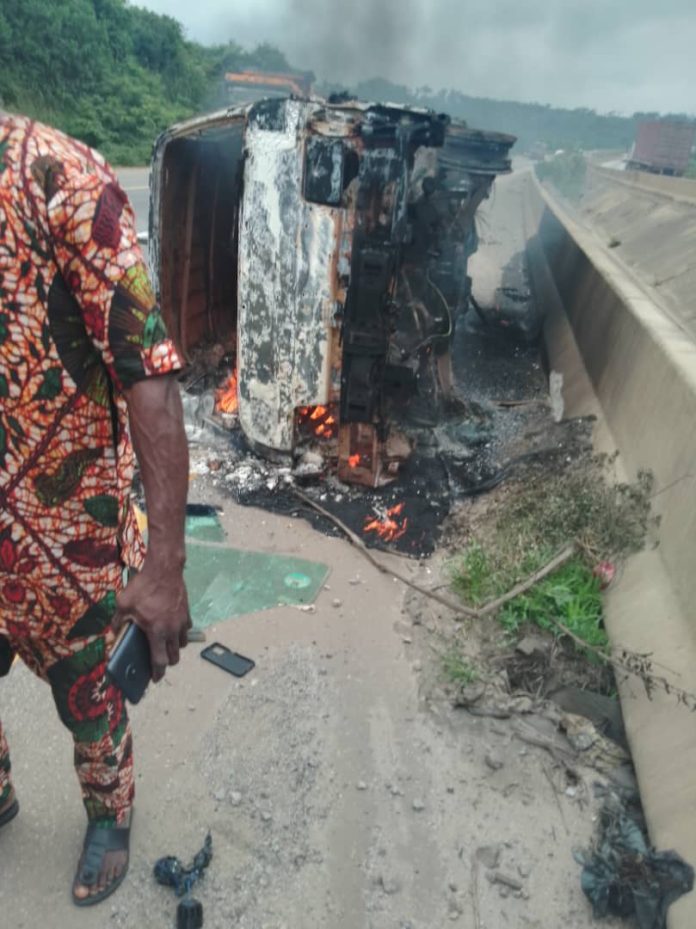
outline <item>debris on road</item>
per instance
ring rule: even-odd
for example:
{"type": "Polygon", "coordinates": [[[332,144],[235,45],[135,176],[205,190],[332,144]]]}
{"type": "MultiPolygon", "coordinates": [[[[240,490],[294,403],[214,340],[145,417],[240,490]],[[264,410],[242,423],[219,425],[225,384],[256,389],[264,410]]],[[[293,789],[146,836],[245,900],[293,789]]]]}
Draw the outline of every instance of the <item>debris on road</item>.
{"type": "Polygon", "coordinates": [[[583,891],[592,903],[594,917],[613,915],[624,917],[635,916],[639,929],[665,929],[667,911],[670,905],[694,887],[694,868],[673,851],[658,852],[650,848],[646,839],[646,830],[639,805],[613,790],[607,795],[600,815],[597,840],[593,848],[588,851],[576,853],[576,858],[583,867],[581,882],[583,891]]]}
{"type": "Polygon", "coordinates": [[[208,833],[202,847],[198,852],[189,866],[185,867],[177,857],[167,856],[158,860],[154,867],[154,876],[157,883],[172,888],[175,892],[176,896],[180,898],[189,894],[211,863],[213,857],[212,836],[208,833]]]}
{"type": "Polygon", "coordinates": [[[490,752],[485,755],[485,763],[492,771],[496,771],[501,769],[504,765],[503,760],[495,754],[490,752]]]}
{"type": "Polygon", "coordinates": [[[524,884],[516,878],[500,871],[491,871],[486,876],[490,883],[495,884],[499,884],[505,886],[511,890],[516,891],[522,891],[524,884]]]}
{"type": "Polygon", "coordinates": [[[200,901],[190,897],[186,897],[178,903],[177,912],[177,929],[202,929],[204,922],[203,907],[200,901]]]}

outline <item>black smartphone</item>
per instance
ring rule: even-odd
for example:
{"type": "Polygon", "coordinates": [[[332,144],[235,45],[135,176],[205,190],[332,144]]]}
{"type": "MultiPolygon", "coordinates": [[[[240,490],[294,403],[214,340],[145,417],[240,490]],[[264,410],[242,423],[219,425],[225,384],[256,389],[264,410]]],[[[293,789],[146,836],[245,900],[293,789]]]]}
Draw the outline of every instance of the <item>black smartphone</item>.
{"type": "Polygon", "coordinates": [[[201,657],[227,671],[237,677],[243,677],[255,667],[255,662],[250,659],[233,652],[225,646],[219,643],[214,643],[201,651],[201,657]]]}
{"type": "Polygon", "coordinates": [[[120,688],[127,700],[133,704],[137,704],[142,698],[152,678],[151,660],[149,643],[145,634],[135,623],[131,623],[113,650],[107,665],[107,673],[116,685],[120,688]]]}

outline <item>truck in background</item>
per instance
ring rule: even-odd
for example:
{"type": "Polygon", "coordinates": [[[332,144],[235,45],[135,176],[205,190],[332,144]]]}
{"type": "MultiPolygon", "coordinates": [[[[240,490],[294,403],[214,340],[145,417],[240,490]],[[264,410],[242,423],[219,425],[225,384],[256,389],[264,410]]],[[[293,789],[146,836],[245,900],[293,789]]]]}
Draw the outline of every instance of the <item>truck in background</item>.
{"type": "Polygon", "coordinates": [[[231,106],[240,106],[266,98],[294,96],[308,98],[311,94],[315,75],[311,72],[301,72],[275,73],[251,70],[244,71],[226,73],[224,80],[227,91],[228,101],[231,106]]]}
{"type": "Polygon", "coordinates": [[[664,119],[645,121],[638,124],[636,138],[626,164],[627,169],[648,171],[653,173],[677,176],[683,176],[691,160],[696,134],[696,125],[690,122],[664,119]]]}

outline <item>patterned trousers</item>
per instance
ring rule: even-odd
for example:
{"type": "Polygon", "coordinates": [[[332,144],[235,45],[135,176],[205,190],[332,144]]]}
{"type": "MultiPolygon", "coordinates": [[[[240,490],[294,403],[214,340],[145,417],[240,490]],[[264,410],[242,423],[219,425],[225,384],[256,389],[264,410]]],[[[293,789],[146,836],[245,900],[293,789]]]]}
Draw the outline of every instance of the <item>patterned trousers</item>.
{"type": "MultiPolygon", "coordinates": [[[[113,640],[107,623],[115,605],[115,595],[111,594],[93,608],[90,622],[64,632],[60,624],[42,625],[39,634],[31,625],[15,621],[4,625],[0,616],[0,669],[14,653],[35,673],[50,684],[59,717],[72,734],[75,746],[75,766],[89,820],[103,824],[119,824],[125,821],[133,802],[134,788],[132,738],[122,693],[106,678],[105,671],[108,651],[113,640]],[[56,653],[64,656],[55,660],[56,653]]],[[[9,748],[0,722],[0,807],[5,803],[11,792],[9,748]]]]}

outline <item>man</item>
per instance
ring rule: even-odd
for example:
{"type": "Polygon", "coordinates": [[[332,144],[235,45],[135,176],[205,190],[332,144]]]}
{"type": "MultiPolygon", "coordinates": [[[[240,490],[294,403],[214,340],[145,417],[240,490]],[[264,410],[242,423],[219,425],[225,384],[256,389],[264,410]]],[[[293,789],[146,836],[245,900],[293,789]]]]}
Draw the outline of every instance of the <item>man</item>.
{"type": "MultiPolygon", "coordinates": [[[[106,659],[118,628],[129,618],[137,622],[148,636],[155,681],[178,660],[190,622],[183,578],[185,505],[188,479],[188,460],[180,398],[174,374],[181,366],[175,349],[166,335],[137,242],[132,210],[112,170],[97,153],[53,130],[20,117],[0,113],[0,600],[0,674],[18,656],[51,686],[58,713],[74,737],[76,769],[88,818],[88,828],[72,892],[76,905],[91,905],[109,895],[125,877],[134,790],[132,740],[122,695],[105,677],[106,659]],[[148,508],[149,546],[145,556],[130,500],[135,446],[148,508]],[[124,570],[139,570],[123,590],[124,570]]],[[[9,750],[0,724],[0,828],[19,812],[11,779],[9,750]]]]}

